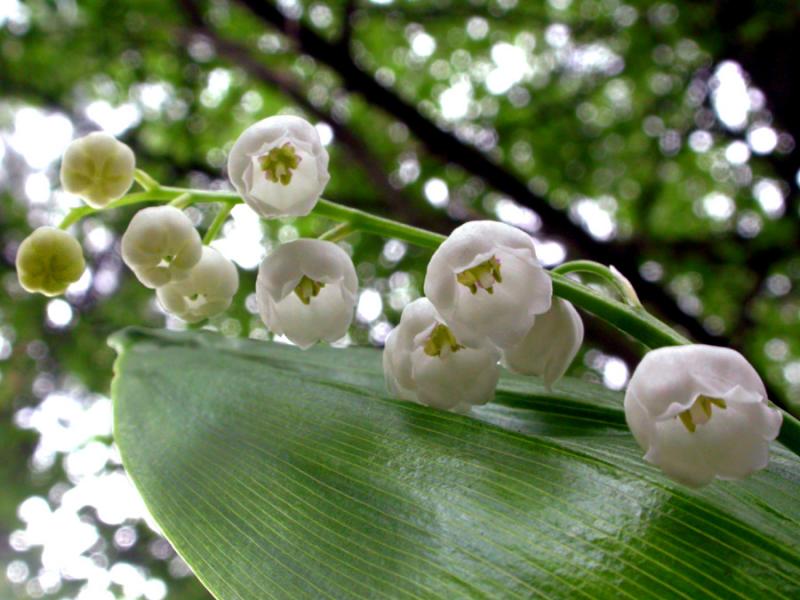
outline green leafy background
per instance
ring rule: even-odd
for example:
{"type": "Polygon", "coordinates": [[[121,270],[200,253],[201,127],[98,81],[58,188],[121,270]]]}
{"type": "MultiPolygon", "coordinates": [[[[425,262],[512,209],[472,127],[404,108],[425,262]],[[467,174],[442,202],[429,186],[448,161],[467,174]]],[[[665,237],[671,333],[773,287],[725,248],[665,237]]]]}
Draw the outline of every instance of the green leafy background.
{"type": "MultiPolygon", "coordinates": [[[[75,137],[106,124],[135,149],[139,165],[166,182],[204,187],[222,186],[226,150],[244,126],[279,111],[292,111],[333,127],[329,198],[443,232],[472,217],[511,218],[527,224],[544,248],[574,258],[605,259],[600,251],[625,255],[652,288],[639,287],[647,307],[710,341],[740,348],[765,377],[777,402],[796,407],[800,386],[796,154],[791,152],[799,133],[794,61],[800,53],[796,4],[790,0],[749,0],[735,3],[590,0],[535,2],[504,0],[287,1],[281,4],[301,25],[285,34],[250,9],[275,6],[273,2],[128,0],[10,0],[0,8],[0,482],[0,597],[76,597],[87,580],[65,577],[30,530],[26,500],[39,497],[53,512],[74,501],[66,493],[124,471],[108,427],[88,428],[92,411],[107,410],[114,353],[104,342],[111,333],[130,325],[177,328],[122,266],[116,247],[133,208],[87,220],[74,231],[85,247],[92,278],[62,304],[21,292],[12,267],[17,246],[33,227],[57,221],[75,200],[58,193],[58,157],[39,163],[30,148],[53,149],[60,139],[55,114],[69,120],[75,137]],[[350,60],[455,141],[437,151],[385,102],[359,90],[342,69],[350,60]],[[725,124],[713,99],[721,64],[732,60],[743,66],[750,107],[742,129],[725,124]],[[486,171],[458,163],[464,145],[475,148],[540,199],[525,206],[482,179],[486,171]],[[504,44],[515,46],[535,68],[503,93],[493,94],[486,83],[504,44]],[[736,163],[726,153],[759,125],[771,126],[779,137],[775,149],[736,163]],[[455,88],[467,94],[467,113],[454,121],[443,114],[442,93],[455,88]],[[313,58],[296,43],[310,32],[341,50],[313,58]],[[577,248],[600,225],[610,236],[591,257],[577,248]],[[437,180],[447,185],[446,205],[433,206],[430,183],[437,180]],[[414,52],[414,41],[423,33],[436,42],[429,57],[414,52]],[[583,59],[616,56],[606,68],[577,68],[583,59]],[[568,215],[571,229],[542,217],[549,207],[568,215]],[[765,181],[778,196],[778,211],[759,194],[765,181]]],[[[108,519],[97,500],[69,508],[98,537],[82,555],[107,576],[116,564],[130,565],[160,595],[160,580],[174,599],[209,597],[138,509],[121,519],[108,519]]],[[[428,253],[410,247],[403,252],[372,236],[354,236],[349,241],[363,288],[382,299],[378,312],[359,318],[349,334],[354,345],[379,345],[405,303],[419,294],[428,253]]],[[[643,348],[587,318],[587,343],[570,374],[585,382],[620,387],[643,348]]],[[[254,312],[252,263],[247,263],[233,308],[207,325],[230,338],[270,338],[254,312]]],[[[579,434],[589,450],[627,456],[606,461],[656,478],[633,451],[616,412],[606,412],[609,425],[579,434]]],[[[772,510],[786,515],[797,494],[763,500],[762,478],[738,487],[718,483],[702,495],[738,503],[749,493],[752,515],[741,509],[735,519],[760,519],[772,510]]],[[[314,220],[261,224],[258,248],[321,231],[329,224],[314,220]]],[[[550,402],[526,427],[568,443],[550,402]]],[[[645,487],[631,475],[641,506],[672,506],[661,483],[645,487]]],[[[497,424],[520,416],[512,405],[492,408],[497,424]]],[[[107,586],[112,598],[139,593],[113,581],[107,586]]],[[[788,544],[797,529],[787,522],[774,543],[788,544]]],[[[788,478],[788,460],[778,451],[775,468],[788,478]]],[[[214,216],[205,210],[190,213],[202,227],[214,216]]],[[[731,585],[726,570],[715,585],[731,585]]],[[[239,238],[243,229],[231,228],[225,235],[239,238]]],[[[535,401],[514,396],[520,408],[535,401]]],[[[366,387],[379,395],[377,379],[366,387]]]]}

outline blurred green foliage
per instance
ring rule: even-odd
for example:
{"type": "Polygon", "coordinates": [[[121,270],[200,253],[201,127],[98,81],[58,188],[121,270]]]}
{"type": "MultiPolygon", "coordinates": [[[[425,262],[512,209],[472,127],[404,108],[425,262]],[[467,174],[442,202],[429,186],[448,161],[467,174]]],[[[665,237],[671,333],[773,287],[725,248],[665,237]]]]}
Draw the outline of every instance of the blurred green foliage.
{"type": "MultiPolygon", "coordinates": [[[[0,2],[0,249],[0,457],[0,563],[26,558],[34,575],[37,568],[36,550],[16,553],[6,540],[20,526],[15,507],[32,495],[47,496],[58,482],[70,481],[60,462],[41,470],[30,462],[38,436],[14,425],[14,415],[60,388],[107,395],[114,354],[104,343],[110,333],[126,325],[165,326],[151,294],[122,268],[115,245],[134,209],[122,210],[83,222],[75,232],[85,242],[110,236],[110,242],[85,244],[94,279],[86,290],[68,297],[73,315],[65,327],[46,321],[50,300],[22,293],[15,281],[14,250],[32,227],[58,219],[69,202],[55,192],[37,193],[30,176],[43,172],[56,190],[58,162],[32,166],[15,141],[23,109],[67,116],[77,136],[104,125],[133,147],[139,165],[164,182],[197,186],[222,186],[226,152],[244,126],[276,112],[291,111],[328,124],[332,133],[330,199],[443,231],[480,215],[522,222],[555,257],[598,258],[576,254],[571,236],[552,232],[527,209],[491,189],[476,173],[438,156],[399,119],[337,72],[297,50],[305,31],[315,32],[394,94],[412,104],[419,116],[450,133],[454,158],[461,144],[478,148],[542,200],[573,218],[575,235],[592,236],[636,258],[642,278],[660,285],[680,310],[714,338],[744,350],[788,406],[800,405],[800,328],[797,181],[792,179],[793,120],[768,108],[786,105],[786,99],[762,94],[776,89],[772,65],[746,73],[727,59],[756,56],[760,43],[796,32],[799,17],[792,0],[742,3],[732,24],[729,3],[598,0],[508,0],[282,1],[282,11],[299,22],[289,37],[235,1],[96,0],[0,2]]],[[[379,343],[405,303],[420,293],[427,253],[386,248],[384,240],[358,235],[350,239],[362,286],[381,293],[383,313],[353,327],[353,344],[379,343]]],[[[116,531],[87,512],[86,518],[98,522],[110,561],[126,560],[170,581],[170,598],[201,598],[206,594],[193,580],[170,577],[166,562],[145,549],[157,539],[143,522],[134,523],[140,539],[133,548],[117,549],[110,540],[116,531]]],[[[591,321],[586,354],[573,371],[601,381],[610,355],[634,361],[641,348],[591,321]]],[[[241,287],[232,309],[209,325],[228,335],[265,337],[253,306],[254,270],[241,269],[241,287]]],[[[322,232],[328,224],[311,219],[262,224],[265,244],[322,232]]],[[[21,598],[38,590],[0,578],[0,596],[21,598]]],[[[203,227],[213,218],[213,207],[192,213],[203,227]]],[[[60,593],[76,593],[80,582],[66,582],[60,593]]],[[[34,144],[54,144],[45,131],[34,144]]]]}

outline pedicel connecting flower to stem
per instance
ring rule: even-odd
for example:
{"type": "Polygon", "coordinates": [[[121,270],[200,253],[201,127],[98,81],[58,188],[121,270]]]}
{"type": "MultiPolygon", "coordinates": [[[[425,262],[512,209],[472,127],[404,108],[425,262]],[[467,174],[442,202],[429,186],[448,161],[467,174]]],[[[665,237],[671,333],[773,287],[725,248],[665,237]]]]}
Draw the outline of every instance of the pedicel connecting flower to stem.
{"type": "Polygon", "coordinates": [[[188,277],[191,269],[201,260],[203,246],[199,235],[191,221],[181,210],[172,206],[158,206],[143,209],[135,214],[121,240],[121,249],[123,260],[134,273],[143,285],[150,288],[157,288],[188,277]]]}
{"type": "Polygon", "coordinates": [[[686,485],[695,487],[708,484],[716,477],[723,479],[741,479],[767,466],[769,458],[769,442],[777,438],[782,422],[782,413],[769,405],[764,385],[754,369],[742,355],[732,349],[703,345],[685,345],[651,350],[638,365],[629,383],[624,402],[626,420],[636,440],[645,451],[645,460],[656,465],[672,478],[686,485]]]}
{"type": "Polygon", "coordinates": [[[165,310],[189,323],[194,323],[221,313],[229,307],[239,285],[238,272],[234,264],[215,249],[208,246],[203,246],[201,259],[188,273],[187,277],[160,287],[156,291],[158,299],[165,310]]]}
{"type": "Polygon", "coordinates": [[[16,257],[16,269],[20,284],[27,292],[40,293],[47,296],[54,296],[64,293],[69,285],[81,278],[85,268],[85,263],[80,243],[65,231],[52,227],[39,227],[20,244],[16,257]]]}
{"type": "Polygon", "coordinates": [[[268,328],[275,333],[284,335],[295,344],[305,349],[320,341],[334,342],[345,335],[353,319],[358,283],[356,272],[351,259],[345,251],[333,242],[311,239],[299,239],[280,246],[265,258],[259,269],[256,284],[256,297],[261,318],[268,328]]]}
{"type": "Polygon", "coordinates": [[[483,338],[488,338],[500,348],[507,348],[519,343],[532,326],[537,315],[545,312],[550,308],[552,295],[551,279],[538,261],[531,236],[514,227],[494,221],[473,221],[457,227],[435,252],[429,263],[424,283],[424,292],[457,337],[465,343],[476,344],[483,338]]]}
{"type": "Polygon", "coordinates": [[[503,351],[503,362],[510,370],[522,374],[542,377],[548,388],[564,375],[581,346],[583,341],[584,330],[583,323],[577,311],[571,303],[559,298],[554,298],[550,309],[544,313],[537,315],[533,325],[519,343],[503,351]]]}
{"type": "Polygon", "coordinates": [[[265,218],[288,216],[305,216],[314,208],[330,178],[328,171],[328,154],[321,142],[316,128],[307,121],[299,117],[278,115],[264,119],[247,128],[235,142],[228,159],[228,175],[233,185],[244,200],[256,213],[265,218]]]}
{"type": "Polygon", "coordinates": [[[135,162],[135,155],[128,146],[105,132],[94,132],[71,142],[65,152],[61,166],[60,177],[63,188],[67,191],[79,196],[91,207],[102,208],[112,201],[124,196],[130,188],[134,180],[135,162]]]}
{"type": "Polygon", "coordinates": [[[398,326],[391,331],[386,341],[383,356],[383,365],[387,387],[396,397],[436,408],[458,412],[466,412],[473,406],[485,404],[493,399],[500,372],[498,362],[501,352],[485,339],[475,347],[467,347],[459,341],[427,298],[420,298],[405,306],[398,326]]]}

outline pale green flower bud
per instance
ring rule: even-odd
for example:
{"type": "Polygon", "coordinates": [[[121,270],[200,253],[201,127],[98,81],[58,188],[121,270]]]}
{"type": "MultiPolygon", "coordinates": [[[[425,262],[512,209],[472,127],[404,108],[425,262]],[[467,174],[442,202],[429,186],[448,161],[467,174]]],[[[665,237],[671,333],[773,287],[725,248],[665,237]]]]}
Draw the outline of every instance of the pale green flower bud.
{"type": "Polygon", "coordinates": [[[125,195],[132,185],[135,167],[135,157],[133,151],[126,145],[109,134],[102,132],[95,132],[75,140],[67,147],[62,162],[60,175],[63,188],[70,193],[80,196],[91,207],[100,208],[125,195]]]}
{"type": "Polygon", "coordinates": [[[85,264],[80,243],[65,231],[52,227],[39,227],[19,245],[16,257],[16,268],[20,284],[27,292],[40,293],[47,296],[55,296],[63,293],[69,285],[80,278],[85,268],[85,264]]]}

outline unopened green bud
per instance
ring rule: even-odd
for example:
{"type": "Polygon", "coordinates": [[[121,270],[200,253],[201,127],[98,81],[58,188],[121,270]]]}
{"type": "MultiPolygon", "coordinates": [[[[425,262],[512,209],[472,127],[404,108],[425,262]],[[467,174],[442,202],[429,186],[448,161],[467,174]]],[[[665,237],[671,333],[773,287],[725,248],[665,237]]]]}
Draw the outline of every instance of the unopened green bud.
{"type": "Polygon", "coordinates": [[[16,268],[20,284],[27,292],[40,293],[47,296],[55,296],[63,293],[69,285],[80,278],[85,268],[85,264],[80,243],[65,231],[52,227],[40,227],[24,240],[18,248],[16,259],[16,268]]]}
{"type": "Polygon", "coordinates": [[[124,196],[130,188],[133,182],[135,167],[135,156],[130,148],[109,134],[102,132],[95,132],[73,141],[66,150],[62,162],[60,175],[62,185],[66,191],[79,196],[89,205],[95,208],[102,208],[110,202],[124,196]]]}

